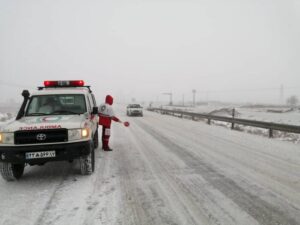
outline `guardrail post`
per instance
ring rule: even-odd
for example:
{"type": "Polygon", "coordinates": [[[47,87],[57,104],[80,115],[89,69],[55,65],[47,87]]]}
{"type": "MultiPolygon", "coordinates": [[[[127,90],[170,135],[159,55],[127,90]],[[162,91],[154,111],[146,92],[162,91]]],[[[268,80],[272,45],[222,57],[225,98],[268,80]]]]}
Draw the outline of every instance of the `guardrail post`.
{"type": "Polygon", "coordinates": [[[273,129],[270,128],[269,131],[269,138],[272,138],[273,136],[273,129]]]}
{"type": "MultiPolygon", "coordinates": [[[[235,108],[233,108],[232,111],[232,116],[234,122],[235,114],[235,108]]],[[[232,121],[231,128],[231,129],[235,129],[234,128],[235,123],[233,122],[232,121]]]]}
{"type": "Polygon", "coordinates": [[[211,124],[211,120],[212,119],[208,118],[207,123],[208,124],[210,125],[211,124]]]}
{"type": "Polygon", "coordinates": [[[235,129],[234,128],[235,123],[233,122],[232,121],[231,128],[231,129],[235,129]]]}

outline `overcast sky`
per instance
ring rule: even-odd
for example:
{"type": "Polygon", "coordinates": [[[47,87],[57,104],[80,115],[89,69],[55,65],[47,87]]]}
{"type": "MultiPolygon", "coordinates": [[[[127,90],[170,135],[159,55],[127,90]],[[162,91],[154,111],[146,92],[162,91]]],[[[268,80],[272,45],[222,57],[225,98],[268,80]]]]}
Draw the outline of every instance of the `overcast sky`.
{"type": "Polygon", "coordinates": [[[113,94],[117,101],[129,101],[132,97],[139,101],[168,101],[168,96],[161,94],[165,92],[173,92],[174,101],[181,101],[183,94],[186,101],[192,98],[192,89],[197,89],[197,100],[210,100],[252,102],[267,102],[278,103],[282,101],[280,94],[280,85],[284,87],[284,99],[292,94],[300,95],[300,0],[125,0],[0,0],[0,103],[12,98],[20,102],[22,89],[27,88],[31,90],[42,84],[44,80],[52,80],[83,79],[92,86],[100,104],[106,94],[113,94]]]}

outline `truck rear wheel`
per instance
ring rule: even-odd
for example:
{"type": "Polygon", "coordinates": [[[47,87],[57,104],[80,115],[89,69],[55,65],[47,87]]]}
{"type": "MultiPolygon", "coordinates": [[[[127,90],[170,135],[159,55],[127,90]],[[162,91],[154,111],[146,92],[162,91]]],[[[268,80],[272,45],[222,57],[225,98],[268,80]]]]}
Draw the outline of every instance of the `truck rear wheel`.
{"type": "Polygon", "coordinates": [[[98,128],[94,136],[94,148],[97,149],[99,145],[98,131],[98,128]]]}
{"type": "Polygon", "coordinates": [[[95,164],[95,153],[94,148],[92,142],[90,145],[90,152],[89,154],[85,156],[81,156],[80,159],[80,170],[82,175],[89,175],[93,173],[94,172],[95,164]]]}
{"type": "Polygon", "coordinates": [[[0,172],[4,180],[5,179],[7,181],[13,181],[18,179],[22,177],[24,170],[25,165],[23,164],[14,164],[5,162],[1,162],[3,163],[0,163],[0,172]]]}

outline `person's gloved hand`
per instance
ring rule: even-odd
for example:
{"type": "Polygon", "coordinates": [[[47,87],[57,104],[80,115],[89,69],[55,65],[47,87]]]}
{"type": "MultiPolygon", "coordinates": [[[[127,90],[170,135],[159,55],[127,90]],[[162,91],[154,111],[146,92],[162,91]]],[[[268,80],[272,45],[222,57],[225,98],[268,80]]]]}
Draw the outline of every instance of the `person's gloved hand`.
{"type": "Polygon", "coordinates": [[[125,127],[129,127],[130,123],[127,121],[126,121],[123,123],[125,127]]]}

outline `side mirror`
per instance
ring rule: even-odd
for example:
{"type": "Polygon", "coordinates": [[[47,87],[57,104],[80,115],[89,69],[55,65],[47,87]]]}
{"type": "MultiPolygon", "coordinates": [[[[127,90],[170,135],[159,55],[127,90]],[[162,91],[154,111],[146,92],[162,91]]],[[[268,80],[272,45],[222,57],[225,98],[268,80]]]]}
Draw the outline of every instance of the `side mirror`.
{"type": "Polygon", "coordinates": [[[93,107],[92,115],[93,114],[95,115],[98,114],[98,107],[93,107]]]}

